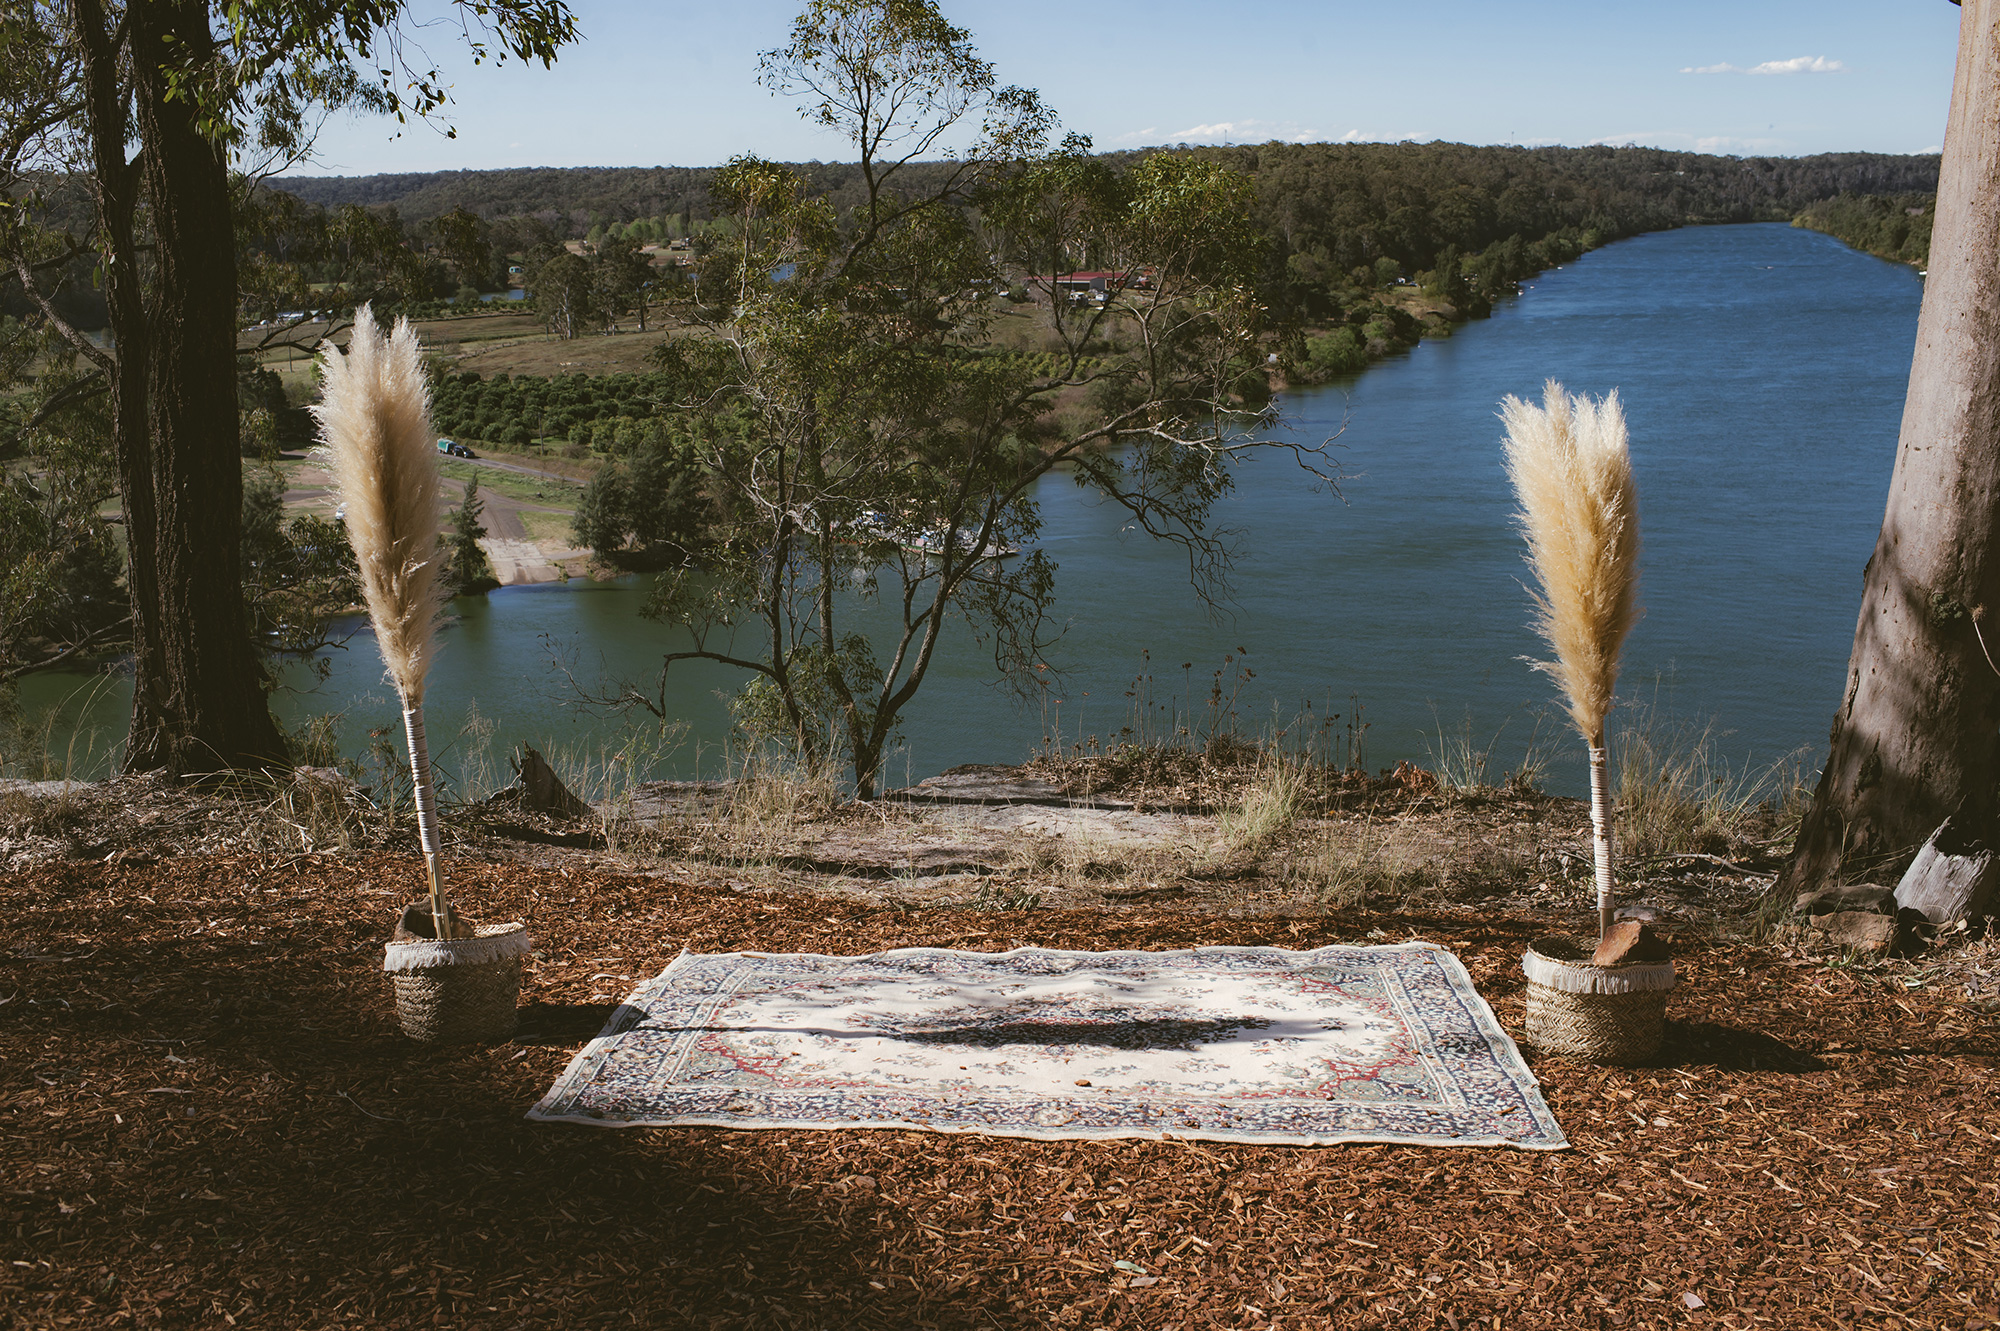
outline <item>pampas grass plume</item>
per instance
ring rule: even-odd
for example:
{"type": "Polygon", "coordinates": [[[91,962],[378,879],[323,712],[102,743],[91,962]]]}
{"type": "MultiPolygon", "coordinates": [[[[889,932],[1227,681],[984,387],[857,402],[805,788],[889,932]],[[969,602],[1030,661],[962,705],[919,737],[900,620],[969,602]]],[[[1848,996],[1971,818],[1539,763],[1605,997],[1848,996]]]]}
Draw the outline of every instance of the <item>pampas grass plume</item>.
{"type": "Polygon", "coordinates": [[[322,402],[313,408],[327,447],[382,658],[407,708],[420,706],[435,647],[435,629],[443,604],[438,516],[441,491],[436,449],[428,418],[429,398],[417,336],[402,318],[385,338],[368,305],[358,310],[346,355],[329,346],[321,353],[322,402]]]}
{"type": "Polygon", "coordinates": [[[1626,427],[1616,390],[1599,401],[1567,393],[1557,381],[1548,380],[1541,407],[1510,395],[1502,401],[1500,414],[1506,426],[1505,463],[1521,504],[1517,518],[1527,540],[1529,563],[1539,584],[1536,627],[1556,655],[1554,661],[1533,663],[1556,679],[1568,699],[1571,717],[1589,744],[1602,748],[1606,716],[1612,704],[1622,641],[1642,612],[1638,602],[1639,521],[1626,427]]]}

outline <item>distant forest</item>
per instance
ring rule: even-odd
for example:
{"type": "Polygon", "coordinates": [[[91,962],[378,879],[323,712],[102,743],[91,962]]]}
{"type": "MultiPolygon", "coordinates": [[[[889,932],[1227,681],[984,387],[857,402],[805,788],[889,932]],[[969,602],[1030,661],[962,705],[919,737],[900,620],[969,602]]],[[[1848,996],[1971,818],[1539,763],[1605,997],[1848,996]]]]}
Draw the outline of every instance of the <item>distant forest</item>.
{"type": "MultiPolygon", "coordinates": [[[[1523,278],[1620,237],[1692,224],[1798,220],[1873,253],[1922,265],[1928,249],[1930,195],[1935,189],[1939,157],[1868,154],[1735,158],[1641,148],[1479,147],[1441,143],[1321,144],[1155,149],[1105,155],[1112,164],[1133,163],[1152,151],[1186,152],[1226,163],[1255,179],[1257,220],[1268,239],[1262,295],[1280,328],[1296,330],[1286,349],[1289,376],[1314,380],[1345,372],[1485,311],[1523,278]],[[1402,299],[1420,287],[1428,302],[1402,299]]],[[[691,237],[698,248],[727,230],[708,197],[716,168],[541,168],[269,179],[247,199],[238,220],[246,317],[367,297],[420,316],[464,291],[497,292],[572,239],[593,252],[691,237]]],[[[64,315],[83,327],[101,327],[105,313],[93,255],[83,254],[53,298],[64,315]]],[[[855,164],[810,162],[793,168],[841,211],[860,203],[864,186],[855,164]]],[[[61,229],[86,202],[79,192],[54,186],[44,201],[49,225],[61,229]]],[[[0,297],[0,314],[27,318],[32,312],[16,291],[0,297]]],[[[909,168],[905,187],[921,191],[942,165],[909,168]]]]}
{"type": "MultiPolygon", "coordinates": [[[[1619,237],[1694,224],[1764,221],[1786,222],[1841,196],[1914,195],[1935,190],[1939,157],[1848,153],[1801,157],[1725,157],[1633,147],[1480,147],[1441,143],[1321,144],[1159,149],[1105,155],[1112,162],[1133,162],[1148,151],[1181,151],[1211,158],[1252,175],[1257,185],[1257,219],[1269,239],[1264,296],[1277,315],[1298,327],[1326,331],[1299,365],[1309,379],[1342,372],[1430,332],[1382,298],[1389,287],[1413,283],[1450,304],[1459,317],[1481,315],[1519,280],[1619,237]]],[[[707,187],[715,168],[537,168],[345,177],[290,177],[267,182],[311,207],[334,211],[357,205],[421,234],[437,219],[457,209],[481,219],[499,251],[528,250],[531,237],[650,242],[702,234],[714,219],[707,187]]],[[[862,182],[855,164],[812,162],[795,168],[841,211],[862,201],[862,182]]],[[[927,167],[912,168],[909,189],[922,189],[927,167]]]]}
{"type": "MultiPolygon", "coordinates": [[[[1388,257],[1410,271],[1432,268],[1445,245],[1470,254],[1518,234],[1525,244],[1566,228],[1605,239],[1698,223],[1789,221],[1811,204],[1843,195],[1885,195],[1934,191],[1938,166],[1936,155],[1826,154],[1809,157],[1722,157],[1633,147],[1525,148],[1430,144],[1275,144],[1182,150],[1228,163],[1257,179],[1260,216],[1281,262],[1298,253],[1346,271],[1388,257]]],[[[405,222],[424,222],[459,207],[489,222],[532,217],[568,238],[583,239],[594,229],[673,219],[684,229],[712,217],[707,185],[715,168],[629,168],[534,168],[342,177],[286,177],[268,183],[312,205],[392,207],[405,222]]],[[[816,189],[844,209],[863,197],[857,165],[813,162],[795,166],[816,189]]],[[[1141,152],[1107,154],[1110,161],[1135,160],[1141,152]]]]}
{"type": "MultiPolygon", "coordinates": [[[[1491,214],[1451,218],[1474,229],[1438,239],[1475,249],[1515,231],[1538,230],[1537,222],[1560,214],[1561,224],[1611,223],[1629,234],[1693,223],[1789,220],[1809,203],[1843,194],[1888,194],[1934,190],[1939,158],[1860,153],[1742,159],[1633,147],[1537,148],[1436,144],[1294,144],[1179,149],[1225,162],[1257,177],[1268,224],[1289,236],[1321,219],[1340,226],[1365,213],[1371,230],[1402,210],[1445,213],[1457,190],[1475,190],[1494,204],[1491,214]]],[[[715,167],[530,168],[338,177],[285,177],[268,182],[306,202],[330,208],[346,204],[393,206],[404,219],[415,223],[461,207],[487,220],[533,216],[580,239],[595,225],[679,215],[698,221],[711,217],[708,185],[715,167]]],[[[840,207],[860,202],[863,182],[854,164],[810,162],[792,166],[840,207]]],[[[1427,268],[1430,254],[1412,251],[1396,257],[1427,268]]],[[[1109,161],[1132,160],[1148,150],[1105,155],[1109,161]]]]}

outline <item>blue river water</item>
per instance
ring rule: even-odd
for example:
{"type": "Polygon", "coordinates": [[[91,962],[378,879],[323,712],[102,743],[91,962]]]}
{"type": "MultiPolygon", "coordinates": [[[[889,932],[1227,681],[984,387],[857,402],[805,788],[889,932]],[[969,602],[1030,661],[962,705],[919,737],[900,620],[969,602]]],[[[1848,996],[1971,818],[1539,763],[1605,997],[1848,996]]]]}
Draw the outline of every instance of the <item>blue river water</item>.
{"type": "MultiPolygon", "coordinates": [[[[1504,394],[1537,396],[1545,378],[1594,394],[1618,389],[1631,426],[1644,532],[1643,619],[1627,642],[1621,695],[1715,730],[1720,755],[1741,770],[1801,751],[1815,765],[1837,703],[1862,583],[1889,480],[1922,287],[1919,276],[1803,229],[1759,225],[1693,228],[1623,240],[1537,278],[1485,319],[1334,385],[1285,395],[1290,430],[1310,442],[1338,433],[1339,495],[1316,488],[1277,453],[1246,463],[1219,517],[1240,533],[1230,604],[1212,617],[1190,591],[1183,555],[1127,532],[1120,516],[1059,475],[1041,485],[1045,549],[1060,566],[1058,615],[1070,627],[1050,661],[1062,674],[1022,703],[959,625],[905,718],[906,746],[884,768],[891,785],[967,762],[1016,762],[1058,732],[1064,744],[1178,723],[1206,727],[1217,671],[1241,732],[1320,729],[1342,757],[1358,699],[1368,766],[1429,761],[1456,736],[1492,751],[1490,777],[1518,762],[1534,733],[1554,755],[1553,786],[1575,782],[1576,752],[1546,680],[1522,660],[1538,654],[1495,411],[1504,394]],[[1135,690],[1155,705],[1140,719],[1135,690]]],[[[644,590],[632,580],[505,589],[460,603],[430,688],[431,731],[451,731],[474,703],[501,745],[528,740],[576,753],[615,745],[623,725],[579,708],[547,649],[564,646],[579,678],[656,685],[658,657],[676,635],[635,615],[644,590]]],[[[278,695],[283,719],[339,712],[342,745],[356,753],[397,715],[364,625],[317,689],[278,695]]],[[[687,732],[663,771],[719,772],[738,671],[677,665],[664,703],[687,732]]],[[[118,730],[125,699],[115,680],[90,710],[98,740],[118,730]]],[[[80,681],[55,675],[32,681],[24,700],[44,706],[80,681]]]]}

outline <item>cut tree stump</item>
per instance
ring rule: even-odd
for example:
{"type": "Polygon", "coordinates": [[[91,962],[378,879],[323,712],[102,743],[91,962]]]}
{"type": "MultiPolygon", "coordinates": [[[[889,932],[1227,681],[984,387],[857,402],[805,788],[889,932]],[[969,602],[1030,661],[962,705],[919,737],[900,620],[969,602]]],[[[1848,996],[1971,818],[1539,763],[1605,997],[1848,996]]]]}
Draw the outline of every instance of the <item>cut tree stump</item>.
{"type": "Polygon", "coordinates": [[[592,813],[591,807],[567,789],[545,758],[531,746],[522,745],[520,758],[509,760],[519,780],[525,804],[534,810],[566,818],[585,817],[592,813]]]}
{"type": "Polygon", "coordinates": [[[1992,906],[1996,882],[2000,882],[2000,869],[1991,850],[1979,842],[1956,837],[1949,818],[1927,840],[1894,891],[1897,909],[1913,909],[1934,925],[1984,917],[1992,906]]]}

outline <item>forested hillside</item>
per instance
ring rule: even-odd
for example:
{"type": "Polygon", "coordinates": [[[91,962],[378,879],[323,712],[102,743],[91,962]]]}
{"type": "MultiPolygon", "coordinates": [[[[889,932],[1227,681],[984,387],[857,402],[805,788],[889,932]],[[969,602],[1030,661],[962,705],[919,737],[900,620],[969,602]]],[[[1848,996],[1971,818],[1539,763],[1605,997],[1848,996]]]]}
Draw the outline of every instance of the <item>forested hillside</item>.
{"type": "MultiPolygon", "coordinates": [[[[1327,209],[1380,213],[1380,221],[1405,208],[1425,209],[1436,197],[1463,186],[1493,199],[1492,220],[1522,231],[1549,208],[1578,224],[1594,209],[1629,231],[1694,222],[1788,220],[1808,203],[1842,194],[1886,194],[1933,189],[1937,157],[1850,153],[1798,158],[1733,158],[1641,148],[1520,148],[1435,144],[1270,144],[1248,147],[1186,149],[1256,174],[1266,209],[1274,220],[1294,227],[1327,209]],[[1499,199],[1511,187],[1520,191],[1502,207],[1499,199]]],[[[488,220],[534,214],[580,238],[594,225],[681,214],[700,220],[711,216],[707,185],[716,168],[634,167],[630,168],[533,168],[341,177],[287,177],[270,183],[305,201],[331,208],[344,204],[391,205],[408,221],[422,221],[460,206],[488,220]]],[[[815,162],[794,167],[838,204],[860,198],[859,170],[852,164],[815,162]]],[[[1114,161],[1134,159],[1149,150],[1107,155],[1114,161]]]]}
{"type": "Polygon", "coordinates": [[[1412,271],[1437,267],[1448,249],[1468,256],[1518,236],[1524,245],[1561,234],[1590,247],[1612,238],[1694,223],[1788,221],[1809,203],[1847,193],[1879,193],[1934,189],[1938,158],[1845,153],[1806,158],[1736,158],[1614,147],[1521,149],[1434,143],[1381,145],[1290,145],[1204,150],[1257,178],[1260,221],[1296,273],[1345,272],[1387,258],[1412,271]]]}
{"type": "Polygon", "coordinates": [[[1824,232],[1859,250],[1922,269],[1927,267],[1935,202],[1934,192],[1885,195],[1845,195],[1813,202],[1793,218],[1793,225],[1824,232]]]}
{"type": "MultiPolygon", "coordinates": [[[[1844,196],[1910,194],[1935,188],[1938,158],[1854,153],[1798,158],[1733,158],[1632,147],[1539,148],[1436,144],[1314,144],[1175,149],[1240,169],[1256,182],[1255,220],[1266,238],[1262,293],[1280,328],[1295,329],[1285,357],[1288,378],[1311,381],[1350,371],[1424,336],[1445,333],[1455,319],[1481,316],[1521,279],[1618,237],[1690,224],[1787,220],[1844,196]]],[[[716,221],[708,191],[714,168],[651,167],[504,170],[343,178],[290,178],[272,183],[318,211],[365,209],[423,235],[445,216],[475,219],[491,232],[494,256],[548,248],[558,238],[643,243],[702,234],[716,221]]],[[[842,213],[863,198],[863,180],[854,164],[810,163],[795,169],[842,213]]],[[[904,187],[921,193],[941,166],[911,168],[904,187]]],[[[1154,149],[1106,155],[1114,166],[1131,166],[1154,149]]]]}

